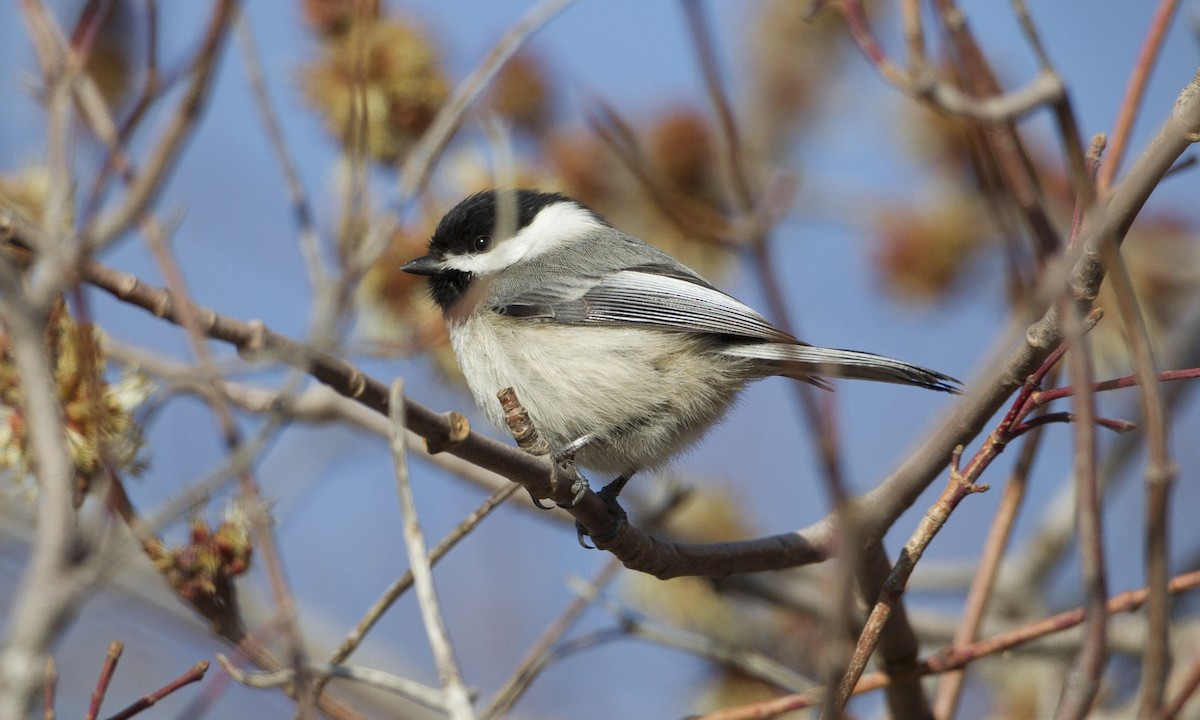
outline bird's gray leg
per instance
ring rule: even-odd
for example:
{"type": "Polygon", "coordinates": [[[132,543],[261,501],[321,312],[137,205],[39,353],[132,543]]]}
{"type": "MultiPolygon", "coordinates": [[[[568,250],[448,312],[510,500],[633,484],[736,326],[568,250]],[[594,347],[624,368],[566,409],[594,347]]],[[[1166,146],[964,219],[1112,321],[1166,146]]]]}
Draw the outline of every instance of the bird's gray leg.
{"type": "MultiPolygon", "coordinates": [[[[559,507],[566,509],[574,507],[580,502],[590,488],[587,482],[574,466],[574,458],[576,453],[595,438],[595,433],[589,433],[554,451],[551,456],[553,467],[554,478],[556,481],[561,469],[569,467],[574,470],[570,491],[574,495],[569,503],[558,503],[559,507]]],[[[542,509],[551,509],[535,498],[533,504],[542,509]]]]}
{"type": "Polygon", "coordinates": [[[573,460],[574,456],[585,446],[596,438],[596,433],[588,433],[576,439],[565,446],[555,451],[552,457],[557,461],[561,461],[569,459],[573,460]]]}

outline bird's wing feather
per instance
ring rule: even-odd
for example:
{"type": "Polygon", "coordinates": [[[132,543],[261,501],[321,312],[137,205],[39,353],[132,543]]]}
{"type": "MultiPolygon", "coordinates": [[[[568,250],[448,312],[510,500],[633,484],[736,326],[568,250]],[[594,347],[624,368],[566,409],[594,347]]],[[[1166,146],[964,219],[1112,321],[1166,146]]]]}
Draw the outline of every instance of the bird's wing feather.
{"type": "Polygon", "coordinates": [[[661,267],[621,270],[596,278],[560,278],[494,306],[496,311],[507,315],[567,324],[621,326],[635,326],[671,331],[705,333],[791,344],[799,342],[743,303],[715,289],[701,278],[681,272],[664,273],[661,267]]]}
{"type": "Polygon", "coordinates": [[[919,386],[946,392],[959,393],[959,381],[947,375],[903,361],[871,353],[803,345],[799,346],[774,343],[747,343],[733,345],[721,351],[727,355],[771,362],[779,369],[780,374],[798,379],[807,380],[814,376],[852,378],[919,386]]]}

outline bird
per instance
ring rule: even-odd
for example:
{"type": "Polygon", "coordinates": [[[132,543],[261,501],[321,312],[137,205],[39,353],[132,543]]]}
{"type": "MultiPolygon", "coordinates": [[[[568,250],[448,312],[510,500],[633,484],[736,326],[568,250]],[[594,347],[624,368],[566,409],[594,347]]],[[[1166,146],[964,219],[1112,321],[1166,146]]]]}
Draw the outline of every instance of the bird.
{"type": "Polygon", "coordinates": [[[749,382],[779,375],[829,389],[825,378],[867,379],[958,394],[960,383],[949,375],[877,354],[813,346],[776,327],[758,312],[722,291],[669,254],[617,228],[587,206],[561,193],[524,189],[492,189],[470,195],[443,215],[429,241],[427,253],[402,265],[402,271],[428,277],[430,297],[444,315],[455,356],[477,405],[497,427],[506,427],[496,393],[511,386],[538,431],[557,455],[569,454],[580,466],[616,478],[601,491],[612,502],[633,474],[661,468],[696,443],[726,413],[749,382]]]}

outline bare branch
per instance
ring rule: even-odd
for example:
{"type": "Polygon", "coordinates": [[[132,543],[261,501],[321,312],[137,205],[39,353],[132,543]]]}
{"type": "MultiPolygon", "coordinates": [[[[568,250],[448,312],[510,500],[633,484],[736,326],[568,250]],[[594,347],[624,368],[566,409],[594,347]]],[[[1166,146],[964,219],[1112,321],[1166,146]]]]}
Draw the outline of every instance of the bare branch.
{"type": "Polygon", "coordinates": [[[74,468],[67,451],[60,402],[43,336],[47,316],[25,297],[18,277],[9,263],[0,259],[0,312],[9,336],[13,358],[19,374],[30,448],[38,474],[38,518],[30,563],[11,603],[6,635],[0,648],[0,718],[24,718],[34,699],[43,688],[46,657],[81,595],[88,588],[90,575],[82,571],[79,551],[86,547],[80,533],[73,504],[74,468]]]}
{"type": "Polygon", "coordinates": [[[1074,459],[1075,489],[1078,511],[1078,529],[1084,590],[1087,598],[1085,624],[1085,640],[1078,653],[1055,711],[1055,720],[1082,719],[1090,713],[1107,659],[1107,616],[1105,610],[1107,591],[1097,467],[1095,398],[1091,389],[1093,384],[1092,358],[1082,319],[1074,306],[1067,306],[1064,312],[1069,351],[1067,355],[1070,380],[1077,390],[1074,396],[1073,411],[1076,416],[1074,459]]]}
{"type": "Polygon", "coordinates": [[[542,0],[502,37],[480,64],[456,88],[453,94],[442,107],[419,142],[406,159],[399,177],[399,194],[402,202],[406,202],[418,196],[427,182],[435,163],[460,125],[468,108],[508,59],[516,53],[530,36],[556,15],[570,5],[575,0],[542,0]]]}
{"type": "MultiPolygon", "coordinates": [[[[323,683],[333,679],[345,679],[361,683],[390,692],[436,710],[447,711],[447,705],[443,691],[422,684],[412,680],[362,666],[306,662],[303,667],[303,673],[316,677],[323,683]]],[[[219,653],[215,657],[221,666],[237,683],[255,688],[285,687],[295,682],[297,673],[295,668],[287,668],[267,673],[253,673],[244,671],[236,667],[223,655],[219,653]]]]}
{"type": "Polygon", "coordinates": [[[1101,167],[1097,179],[1097,191],[1102,194],[1106,193],[1112,184],[1123,158],[1126,146],[1143,99],[1150,75],[1163,44],[1166,32],[1180,4],[1179,0],[1160,0],[1127,86],[1109,142],[1109,148],[1106,160],[1101,167]]]}
{"type": "Polygon", "coordinates": [[[389,418],[393,426],[391,442],[396,478],[402,513],[406,546],[423,622],[443,686],[448,712],[452,720],[472,720],[475,716],[470,695],[465,686],[448,638],[432,579],[431,562],[420,526],[409,480],[406,453],[404,400],[402,381],[397,380],[391,389],[389,418]]]}

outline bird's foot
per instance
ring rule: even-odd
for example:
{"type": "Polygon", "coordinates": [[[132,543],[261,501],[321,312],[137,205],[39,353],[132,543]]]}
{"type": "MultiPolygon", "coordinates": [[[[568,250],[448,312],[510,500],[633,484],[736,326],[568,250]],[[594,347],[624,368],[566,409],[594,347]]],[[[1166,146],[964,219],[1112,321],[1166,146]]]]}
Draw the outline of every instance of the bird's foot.
{"type": "Polygon", "coordinates": [[[579,504],[590,488],[586,480],[577,470],[570,488],[572,495],[572,499],[566,503],[556,503],[558,507],[565,509],[570,509],[579,504]]]}
{"type": "MultiPolygon", "coordinates": [[[[578,470],[575,464],[575,456],[577,452],[595,437],[594,433],[589,433],[554,451],[551,456],[553,467],[553,474],[552,479],[556,489],[558,485],[558,479],[565,472],[573,477],[569,488],[573,498],[567,503],[556,503],[560,508],[569,509],[575,507],[582,499],[590,488],[586,480],[578,470]]],[[[538,506],[542,507],[540,503],[535,502],[538,506]]]]}
{"type": "MultiPolygon", "coordinates": [[[[574,461],[574,454],[582,444],[581,439],[574,442],[565,448],[551,455],[552,469],[552,489],[556,496],[560,478],[565,474],[572,477],[569,490],[572,495],[571,500],[565,503],[556,502],[557,507],[567,509],[575,507],[582,499],[590,488],[586,480],[578,470],[574,461]]],[[[542,502],[542,499],[535,496],[530,492],[531,501],[538,509],[549,510],[554,508],[542,502]]]]}
{"type": "Polygon", "coordinates": [[[629,480],[629,475],[622,475],[603,487],[597,494],[603,500],[615,519],[612,528],[608,531],[600,535],[593,535],[580,523],[576,522],[577,538],[581,546],[587,549],[595,549],[595,546],[588,544],[584,538],[589,537],[599,543],[604,543],[614,538],[619,531],[627,524],[627,514],[617,501],[619,494],[629,480]]]}

